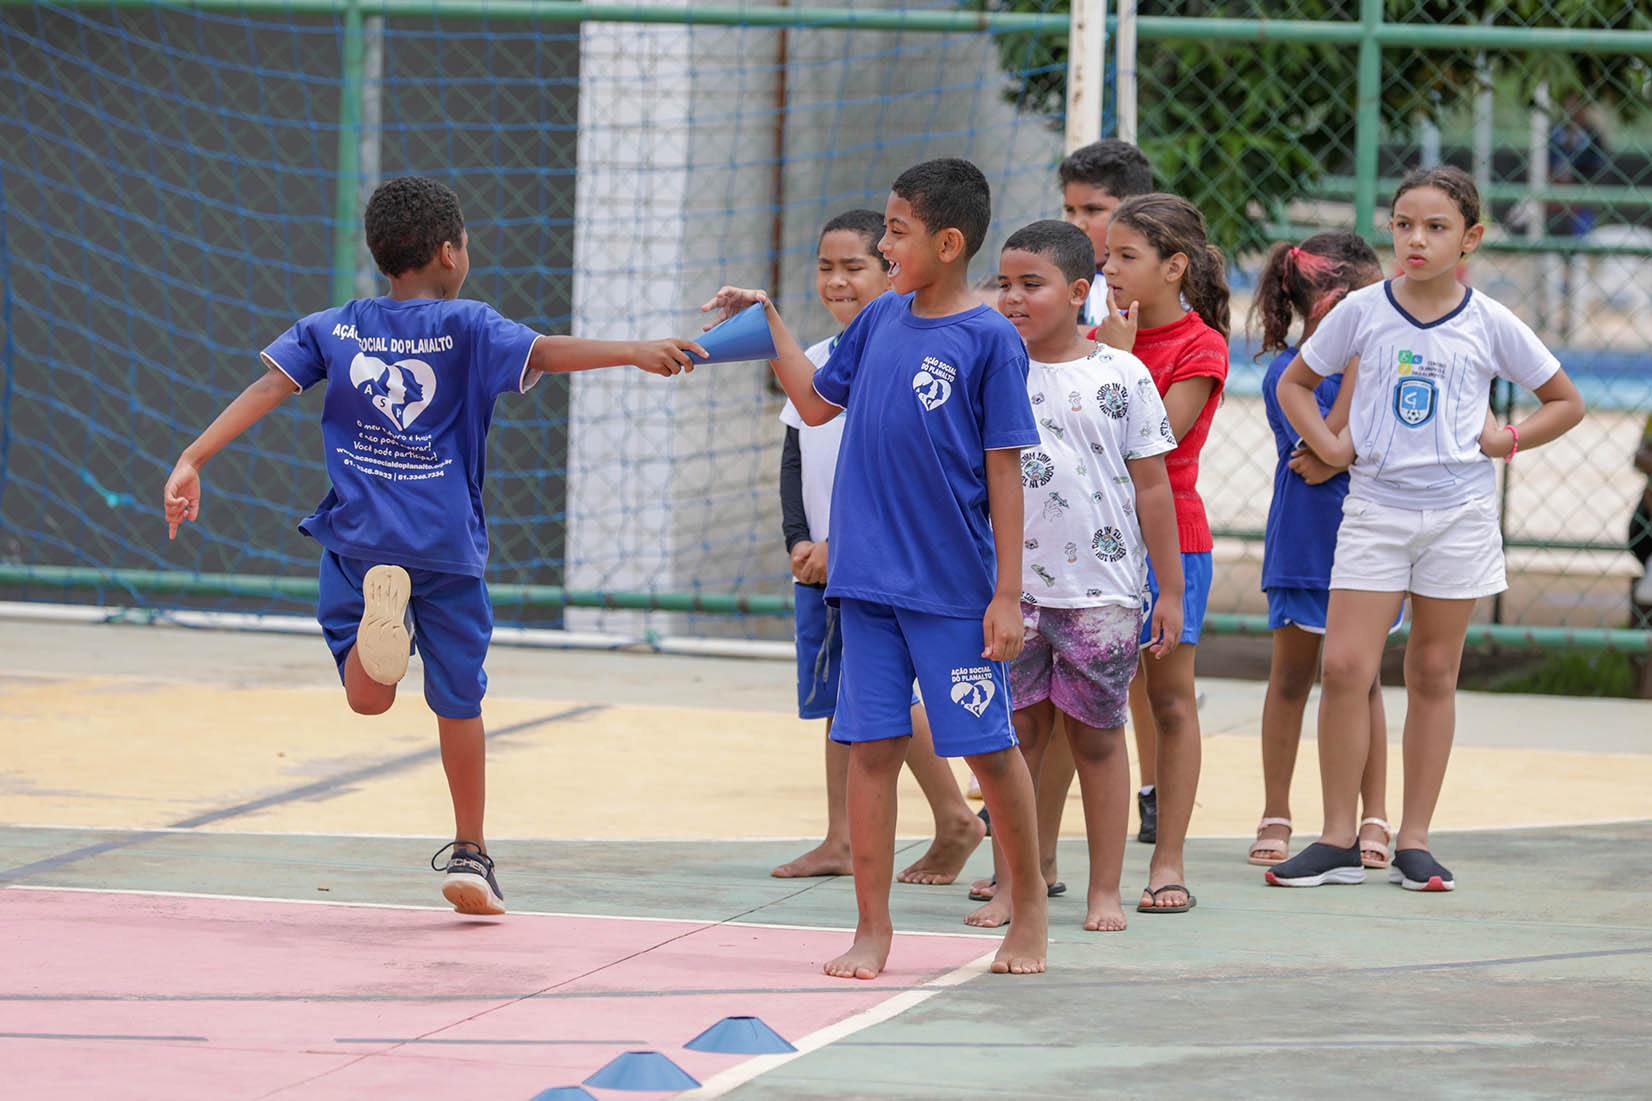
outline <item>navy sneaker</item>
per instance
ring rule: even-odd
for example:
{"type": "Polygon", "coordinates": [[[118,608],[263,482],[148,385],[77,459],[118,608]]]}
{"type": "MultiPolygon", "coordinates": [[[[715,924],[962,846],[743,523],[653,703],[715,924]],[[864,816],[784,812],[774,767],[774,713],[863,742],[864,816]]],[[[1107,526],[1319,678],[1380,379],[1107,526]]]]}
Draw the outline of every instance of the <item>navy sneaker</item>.
{"type": "Polygon", "coordinates": [[[1144,793],[1138,792],[1138,810],[1141,822],[1138,837],[1139,843],[1156,844],[1157,818],[1156,788],[1144,793]]]}
{"type": "Polygon", "coordinates": [[[1361,858],[1358,841],[1346,850],[1321,842],[1315,842],[1290,859],[1280,862],[1264,873],[1265,882],[1271,885],[1286,887],[1312,887],[1327,884],[1357,884],[1365,882],[1366,874],[1361,858]]]}
{"type": "Polygon", "coordinates": [[[1438,862],[1427,849],[1405,849],[1394,852],[1388,876],[1389,881],[1411,891],[1452,891],[1456,887],[1451,872],[1438,862]]]}
{"type": "Polygon", "coordinates": [[[441,892],[460,914],[497,915],[506,913],[501,890],[496,881],[493,860],[475,844],[467,841],[456,841],[443,846],[430,858],[433,870],[446,872],[441,892]],[[446,865],[437,864],[438,859],[451,850],[446,865]]]}

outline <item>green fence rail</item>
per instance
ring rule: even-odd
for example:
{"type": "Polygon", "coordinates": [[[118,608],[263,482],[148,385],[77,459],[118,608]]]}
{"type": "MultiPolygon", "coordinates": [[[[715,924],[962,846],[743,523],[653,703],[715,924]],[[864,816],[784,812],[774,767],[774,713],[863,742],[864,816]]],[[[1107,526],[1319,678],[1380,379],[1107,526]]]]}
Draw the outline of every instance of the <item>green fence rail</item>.
{"type": "MultiPolygon", "coordinates": [[[[318,582],[312,578],[232,574],[195,574],[178,571],[136,570],[107,570],[79,567],[34,567],[0,566],[0,587],[37,587],[72,589],[127,589],[190,595],[275,596],[312,600],[318,596],[318,582]]],[[[504,584],[489,586],[495,603],[550,608],[579,607],[637,611],[776,616],[791,616],[793,607],[791,596],[734,596],[714,594],[575,591],[556,586],[504,584]]],[[[1476,624],[1469,629],[1468,644],[1519,649],[1562,647],[1570,649],[1638,654],[1652,653],[1652,631],[1599,628],[1532,627],[1476,624]]],[[[1204,630],[1210,634],[1265,637],[1270,634],[1266,616],[1212,613],[1205,618],[1204,630]]],[[[1409,624],[1403,624],[1389,639],[1393,645],[1408,637],[1409,624]]]]}

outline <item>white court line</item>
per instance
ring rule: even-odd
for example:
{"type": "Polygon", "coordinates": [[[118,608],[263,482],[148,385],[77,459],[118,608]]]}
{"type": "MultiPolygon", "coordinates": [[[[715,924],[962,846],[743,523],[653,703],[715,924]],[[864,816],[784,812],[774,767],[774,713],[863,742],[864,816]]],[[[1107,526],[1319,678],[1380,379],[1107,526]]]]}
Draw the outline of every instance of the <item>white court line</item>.
{"type": "MultiPolygon", "coordinates": [[[[321,906],[381,909],[420,912],[454,913],[451,907],[316,899],[304,899],[211,893],[48,885],[9,884],[3,890],[17,891],[58,892],[289,904],[303,906],[321,906]]],[[[706,928],[723,927],[818,932],[853,935],[853,928],[757,922],[714,918],[689,918],[520,910],[511,910],[500,918],[515,916],[693,925],[706,928]]],[[[942,937],[958,939],[1001,940],[1001,934],[901,931],[900,937],[942,937]]]]}
{"type": "Polygon", "coordinates": [[[789,1062],[862,1030],[890,1019],[920,1004],[947,988],[958,985],[987,971],[995,952],[990,952],[917,988],[900,992],[869,1009],[811,1033],[796,1042],[794,1052],[759,1055],[711,1077],[698,1088],[682,1095],[696,1097],[717,1097],[789,1062]]]}

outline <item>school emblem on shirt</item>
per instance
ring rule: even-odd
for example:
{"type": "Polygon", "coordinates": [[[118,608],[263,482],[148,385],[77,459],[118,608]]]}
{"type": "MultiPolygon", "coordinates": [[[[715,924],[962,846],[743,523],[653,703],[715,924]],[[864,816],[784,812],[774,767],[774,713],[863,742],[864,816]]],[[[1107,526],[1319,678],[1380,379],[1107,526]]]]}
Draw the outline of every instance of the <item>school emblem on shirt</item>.
{"type": "Polygon", "coordinates": [[[352,388],[365,397],[400,432],[405,432],[427,406],[435,393],[437,384],[434,372],[428,363],[417,359],[404,359],[390,365],[376,357],[358,353],[351,362],[349,373],[352,388]]]}
{"type": "Polygon", "coordinates": [[[912,385],[917,398],[927,411],[933,411],[945,403],[951,395],[953,382],[956,378],[956,368],[931,355],[924,359],[920,368],[913,378],[912,385]]]}
{"type": "Polygon", "coordinates": [[[1394,415],[1404,424],[1410,427],[1418,427],[1429,421],[1435,413],[1437,401],[1437,388],[1431,379],[1414,376],[1402,377],[1395,386],[1393,403],[1394,415]]]}
{"type": "Polygon", "coordinates": [[[1092,548],[1098,559],[1108,562],[1117,562],[1127,554],[1122,533],[1117,527],[1107,526],[1096,531],[1092,540],[1092,548]]]}
{"type": "Polygon", "coordinates": [[[1128,392],[1122,384],[1112,382],[1102,385],[1097,392],[1097,400],[1102,412],[1114,419],[1121,419],[1126,416],[1128,408],[1128,392]]]}
{"type": "Polygon", "coordinates": [[[979,718],[995,696],[996,690],[992,677],[991,666],[956,667],[951,672],[951,683],[950,696],[951,700],[979,718]]]}
{"type": "Polygon", "coordinates": [[[1044,452],[1029,449],[1023,451],[1021,460],[1023,487],[1034,488],[1041,487],[1050,481],[1054,472],[1054,464],[1051,456],[1044,452]]]}

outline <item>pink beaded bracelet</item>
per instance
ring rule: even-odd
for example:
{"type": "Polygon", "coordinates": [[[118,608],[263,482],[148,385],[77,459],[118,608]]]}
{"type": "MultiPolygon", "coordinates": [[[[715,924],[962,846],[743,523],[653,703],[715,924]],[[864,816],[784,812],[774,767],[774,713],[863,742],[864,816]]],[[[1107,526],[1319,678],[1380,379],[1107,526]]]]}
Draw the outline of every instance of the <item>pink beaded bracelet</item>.
{"type": "Polygon", "coordinates": [[[1509,453],[1505,457],[1505,462],[1510,462],[1518,450],[1520,441],[1517,429],[1513,424],[1503,426],[1513,435],[1513,444],[1509,453]]]}

